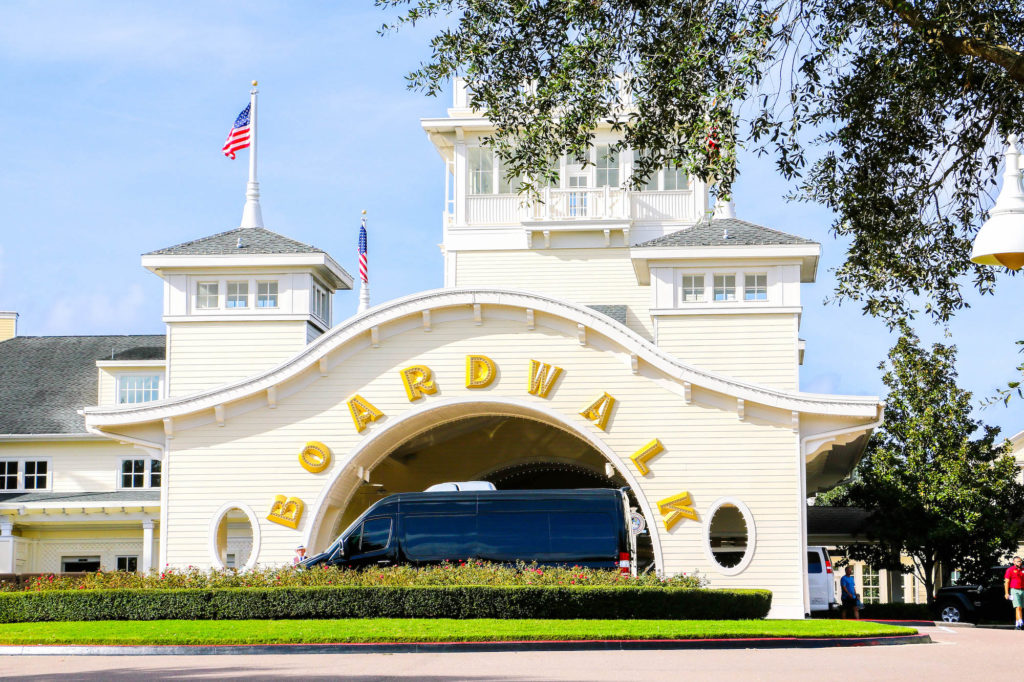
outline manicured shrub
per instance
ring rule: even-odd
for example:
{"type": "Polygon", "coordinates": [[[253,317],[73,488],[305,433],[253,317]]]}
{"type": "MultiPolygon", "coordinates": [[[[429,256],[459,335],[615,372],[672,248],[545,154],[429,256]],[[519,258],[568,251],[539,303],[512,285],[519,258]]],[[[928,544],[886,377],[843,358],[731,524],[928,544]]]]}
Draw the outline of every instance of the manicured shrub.
{"type": "Polygon", "coordinates": [[[0,593],[0,622],[101,620],[347,618],[391,617],[418,618],[721,619],[745,619],[764,618],[771,604],[771,593],[766,590],[718,590],[664,587],[550,586],[453,586],[353,587],[318,586],[265,588],[91,589],[26,591],[0,593]]]}

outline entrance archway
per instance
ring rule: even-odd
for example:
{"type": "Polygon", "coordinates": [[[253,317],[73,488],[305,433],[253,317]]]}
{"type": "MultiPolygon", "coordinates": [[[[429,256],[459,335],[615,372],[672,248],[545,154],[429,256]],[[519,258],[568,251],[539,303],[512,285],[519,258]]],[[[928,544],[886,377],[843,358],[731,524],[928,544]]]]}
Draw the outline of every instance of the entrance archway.
{"type": "Polygon", "coordinates": [[[418,406],[396,419],[380,420],[361,445],[349,453],[348,464],[334,474],[310,509],[305,543],[313,552],[325,549],[341,530],[372,504],[386,495],[408,491],[421,491],[433,483],[464,480],[491,480],[498,488],[629,487],[631,500],[647,522],[647,536],[638,542],[640,557],[661,573],[663,565],[660,540],[654,510],[623,461],[599,437],[566,420],[564,416],[542,406],[511,399],[486,400],[442,399],[418,406]]]}

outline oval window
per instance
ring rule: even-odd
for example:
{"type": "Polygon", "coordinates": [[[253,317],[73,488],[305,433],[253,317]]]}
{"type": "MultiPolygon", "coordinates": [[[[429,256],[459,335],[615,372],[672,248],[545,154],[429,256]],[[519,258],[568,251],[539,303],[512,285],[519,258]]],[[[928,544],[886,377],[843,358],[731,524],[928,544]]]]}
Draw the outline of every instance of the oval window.
{"type": "Polygon", "coordinates": [[[751,515],[747,507],[737,500],[724,499],[717,502],[709,513],[705,531],[705,549],[717,569],[724,574],[731,575],[739,573],[749,564],[754,548],[754,529],[751,515]]]}
{"type": "Polygon", "coordinates": [[[223,506],[214,517],[210,530],[210,552],[212,567],[220,569],[230,568],[247,570],[253,568],[259,551],[259,528],[255,513],[245,504],[229,504],[223,506]]]}

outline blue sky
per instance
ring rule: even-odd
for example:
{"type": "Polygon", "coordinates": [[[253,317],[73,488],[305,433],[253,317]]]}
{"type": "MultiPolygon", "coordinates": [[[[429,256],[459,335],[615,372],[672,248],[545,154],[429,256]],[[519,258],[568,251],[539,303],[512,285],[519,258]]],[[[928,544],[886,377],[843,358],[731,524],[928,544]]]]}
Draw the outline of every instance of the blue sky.
{"type": "MultiPolygon", "coordinates": [[[[234,162],[219,153],[231,123],[247,101],[249,80],[260,80],[260,177],[264,220],[268,228],[327,250],[351,272],[356,272],[354,250],[360,210],[369,211],[374,302],[442,285],[440,252],[444,166],[418,125],[419,117],[444,115],[448,102],[405,90],[405,73],[428,55],[431,24],[381,38],[376,32],[386,17],[367,0],[292,3],[278,2],[20,2],[9,0],[0,7],[0,310],[18,310],[20,335],[161,333],[161,281],[138,265],[141,253],[238,226],[248,165],[244,151],[234,162]]],[[[879,321],[863,316],[856,305],[825,304],[835,283],[830,270],[842,261],[844,246],[828,234],[829,214],[818,207],[784,202],[789,186],[775,175],[770,162],[747,156],[741,159],[742,176],[736,188],[738,217],[821,241],[823,253],[817,284],[805,285],[802,336],[808,343],[800,387],[813,392],[885,394],[876,366],[894,340],[879,321]]],[[[1004,278],[995,296],[979,297],[945,331],[922,321],[917,327],[924,338],[958,345],[961,383],[981,398],[1006,383],[1020,359],[1013,341],[1023,337],[1021,279],[1004,278]]],[[[977,412],[1010,435],[1024,429],[1024,400],[977,412]]],[[[356,308],[357,292],[342,292],[334,298],[337,318],[356,308]]]]}

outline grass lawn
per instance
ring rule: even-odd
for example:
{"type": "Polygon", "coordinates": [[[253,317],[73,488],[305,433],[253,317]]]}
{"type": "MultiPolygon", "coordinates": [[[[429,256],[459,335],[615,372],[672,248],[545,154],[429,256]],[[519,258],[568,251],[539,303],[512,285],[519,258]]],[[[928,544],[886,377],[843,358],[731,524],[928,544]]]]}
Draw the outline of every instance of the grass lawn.
{"type": "Polygon", "coordinates": [[[748,637],[853,637],[914,634],[916,629],[868,622],[823,620],[761,621],[596,620],[398,619],[340,619],[336,620],[270,620],[206,621],[173,620],[153,621],[85,621],[0,624],[0,645],[55,644],[237,644],[411,642],[612,639],[670,639],[748,637]]]}

